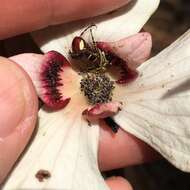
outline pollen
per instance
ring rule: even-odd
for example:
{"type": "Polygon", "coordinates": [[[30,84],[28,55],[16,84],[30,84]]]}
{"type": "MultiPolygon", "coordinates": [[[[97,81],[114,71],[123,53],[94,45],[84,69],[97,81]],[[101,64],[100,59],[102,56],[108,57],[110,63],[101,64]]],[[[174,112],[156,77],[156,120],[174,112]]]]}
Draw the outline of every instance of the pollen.
{"type": "Polygon", "coordinates": [[[115,87],[114,86],[114,82],[110,80],[111,79],[104,74],[97,74],[89,73],[85,75],[84,75],[80,83],[81,87],[81,90],[87,98],[89,103],[93,105],[99,103],[106,103],[112,101],[112,97],[113,93],[112,92],[115,87]]]}

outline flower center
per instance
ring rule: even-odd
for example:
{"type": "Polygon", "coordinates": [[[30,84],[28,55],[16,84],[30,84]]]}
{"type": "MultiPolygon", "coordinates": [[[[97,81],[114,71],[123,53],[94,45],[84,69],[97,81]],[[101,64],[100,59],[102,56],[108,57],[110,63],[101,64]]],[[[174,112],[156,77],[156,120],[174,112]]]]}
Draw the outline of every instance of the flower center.
{"type": "Polygon", "coordinates": [[[90,104],[105,103],[106,103],[112,100],[112,96],[113,94],[112,92],[115,87],[114,86],[114,82],[110,80],[110,78],[104,74],[99,74],[89,73],[85,75],[84,75],[80,83],[81,87],[81,91],[85,93],[83,94],[87,97],[90,104]]]}

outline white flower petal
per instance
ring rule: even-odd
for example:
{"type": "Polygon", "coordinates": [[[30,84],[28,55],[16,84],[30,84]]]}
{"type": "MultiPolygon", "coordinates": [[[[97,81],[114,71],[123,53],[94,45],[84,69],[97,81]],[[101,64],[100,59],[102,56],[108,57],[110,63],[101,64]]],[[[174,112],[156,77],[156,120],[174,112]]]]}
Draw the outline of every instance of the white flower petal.
{"type": "Polygon", "coordinates": [[[44,52],[52,50],[56,50],[64,55],[68,58],[68,50],[71,49],[71,45],[72,41],[75,36],[79,36],[82,31],[90,24],[94,23],[98,27],[94,31],[95,39],[98,41],[113,41],[121,39],[136,33],[140,31],[146,22],[157,8],[159,4],[159,0],[135,0],[131,4],[119,9],[114,13],[101,16],[90,19],[79,21],[58,26],[50,27],[48,29],[39,31],[32,34],[34,39],[44,52]]]}
{"type": "Polygon", "coordinates": [[[163,156],[177,167],[182,170],[190,172],[190,30],[173,44],[165,50],[155,57],[149,60],[139,67],[140,77],[134,82],[129,85],[126,89],[122,91],[122,100],[126,102],[125,108],[117,115],[115,117],[116,121],[126,130],[149,144],[163,155],[163,156]]]}
{"type": "MultiPolygon", "coordinates": [[[[72,102],[62,111],[51,113],[41,110],[39,114],[39,128],[30,146],[9,177],[2,189],[54,189],[87,190],[104,190],[108,189],[104,181],[99,172],[97,164],[97,150],[99,133],[99,127],[96,126],[88,127],[86,123],[80,119],[83,117],[77,111],[75,116],[69,110],[72,102]],[[40,183],[35,177],[35,175],[39,169],[49,170],[52,177],[40,183]]],[[[51,27],[48,29],[33,33],[33,36],[35,40],[44,52],[51,50],[56,50],[68,57],[68,51],[70,48],[73,37],[80,34],[88,24],[93,22],[97,25],[97,29],[95,33],[96,40],[109,40],[111,41],[120,39],[136,33],[140,30],[145,23],[158,6],[160,0],[136,0],[129,8],[125,7],[112,14],[82,21],[55,27],[51,27]]],[[[80,105],[75,104],[76,105],[71,109],[74,110],[80,105]]]]}
{"type": "Polygon", "coordinates": [[[27,152],[23,157],[21,162],[15,169],[11,175],[7,183],[5,184],[4,189],[72,189],[83,190],[87,189],[94,190],[104,190],[108,189],[98,169],[97,162],[98,130],[98,126],[89,127],[86,121],[84,121],[78,112],[71,113],[72,109],[68,106],[62,111],[52,113],[48,113],[42,110],[39,112],[39,128],[34,139],[31,144],[27,152]],[[44,179],[44,182],[39,182],[35,175],[41,169],[47,170],[51,173],[51,177],[48,179],[44,179]]]}

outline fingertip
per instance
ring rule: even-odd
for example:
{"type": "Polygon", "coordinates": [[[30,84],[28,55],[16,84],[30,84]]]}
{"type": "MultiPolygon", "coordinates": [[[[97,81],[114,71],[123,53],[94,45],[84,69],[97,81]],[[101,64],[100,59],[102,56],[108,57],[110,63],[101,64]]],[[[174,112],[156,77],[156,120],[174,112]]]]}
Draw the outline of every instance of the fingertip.
{"type": "Polygon", "coordinates": [[[112,178],[108,178],[106,181],[107,185],[109,186],[111,190],[133,190],[132,186],[131,185],[125,178],[121,177],[110,177],[112,178]]]}
{"type": "Polygon", "coordinates": [[[58,0],[54,1],[50,0],[41,0],[37,1],[33,0],[27,0],[27,4],[25,0],[12,0],[11,3],[8,1],[1,1],[0,21],[1,25],[0,38],[1,39],[7,38],[12,36],[41,29],[50,25],[52,25],[64,23],[95,16],[108,12],[123,6],[130,2],[132,0],[111,0],[113,1],[105,0],[97,0],[93,1],[85,0],[80,1],[78,0],[72,0],[68,1],[58,0]],[[10,22],[12,24],[6,24],[10,22]]]}
{"type": "Polygon", "coordinates": [[[104,121],[101,121],[100,126],[100,136],[99,149],[98,156],[99,166],[102,171],[119,168],[142,163],[157,159],[161,156],[160,155],[154,151],[151,147],[134,136],[126,132],[120,128],[116,134],[113,134],[113,133],[105,123],[104,121]]]}
{"type": "Polygon", "coordinates": [[[2,117],[0,119],[0,155],[0,184],[6,176],[23,150],[27,143],[34,129],[37,117],[38,106],[38,102],[36,94],[34,88],[30,79],[24,71],[17,65],[13,62],[5,58],[0,57],[0,74],[1,72],[0,83],[1,86],[0,91],[0,100],[1,104],[0,113],[2,117]]]}

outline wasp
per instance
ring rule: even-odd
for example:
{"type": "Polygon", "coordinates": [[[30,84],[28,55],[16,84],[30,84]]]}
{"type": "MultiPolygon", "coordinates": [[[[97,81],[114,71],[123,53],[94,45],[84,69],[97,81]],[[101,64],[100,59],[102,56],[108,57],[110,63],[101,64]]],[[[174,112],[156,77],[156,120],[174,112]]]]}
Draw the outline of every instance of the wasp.
{"type": "Polygon", "coordinates": [[[93,24],[91,24],[78,36],[74,37],[73,41],[72,42],[72,51],[70,51],[70,57],[74,59],[82,62],[85,63],[85,68],[87,71],[88,72],[105,72],[106,68],[109,64],[109,60],[106,57],[105,53],[97,47],[97,44],[94,38],[92,31],[92,27],[97,26],[93,24]],[[88,30],[90,30],[91,40],[91,42],[90,43],[86,42],[84,38],[83,37],[84,33],[88,30]]]}

